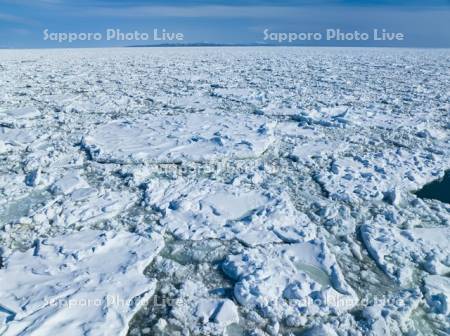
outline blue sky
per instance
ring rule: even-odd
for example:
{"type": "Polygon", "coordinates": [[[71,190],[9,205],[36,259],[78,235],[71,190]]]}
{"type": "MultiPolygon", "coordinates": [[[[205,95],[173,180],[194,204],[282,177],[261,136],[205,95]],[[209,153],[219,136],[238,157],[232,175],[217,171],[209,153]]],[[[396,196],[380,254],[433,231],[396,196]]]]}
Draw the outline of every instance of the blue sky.
{"type": "Polygon", "coordinates": [[[368,32],[371,37],[368,41],[329,41],[323,40],[301,43],[307,45],[371,46],[434,47],[450,47],[450,0],[409,1],[403,0],[392,1],[322,0],[241,1],[233,0],[226,1],[222,0],[152,1],[134,0],[128,1],[106,0],[0,0],[0,48],[37,48],[114,46],[158,43],[150,40],[146,42],[108,41],[104,38],[98,41],[82,41],[59,43],[55,41],[44,41],[43,31],[47,28],[49,33],[71,32],[76,33],[99,32],[105,36],[108,28],[119,29],[123,32],[135,31],[153,33],[154,29],[183,33],[185,42],[244,43],[263,43],[265,29],[275,33],[304,32],[319,32],[325,35],[326,29],[339,29],[343,32],[368,32]],[[389,32],[402,33],[406,36],[403,41],[372,41],[373,29],[385,29],[389,32]]]}

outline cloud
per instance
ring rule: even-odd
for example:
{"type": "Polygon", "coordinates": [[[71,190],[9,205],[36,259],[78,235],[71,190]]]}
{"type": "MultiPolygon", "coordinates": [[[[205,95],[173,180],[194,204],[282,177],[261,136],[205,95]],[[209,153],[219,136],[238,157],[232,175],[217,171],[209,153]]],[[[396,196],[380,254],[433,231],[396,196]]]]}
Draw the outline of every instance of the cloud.
{"type": "Polygon", "coordinates": [[[21,5],[40,6],[55,5],[64,4],[68,4],[66,0],[2,0],[2,2],[17,5],[21,5]]]}
{"type": "Polygon", "coordinates": [[[268,17],[282,17],[291,16],[299,12],[299,8],[286,7],[280,6],[136,6],[127,8],[111,7],[99,7],[89,12],[96,16],[127,17],[181,17],[190,18],[213,17],[226,17],[230,18],[237,17],[257,18],[268,17]]]}
{"type": "Polygon", "coordinates": [[[0,21],[14,23],[19,24],[30,25],[34,25],[36,22],[27,18],[0,12],[0,21]]]}
{"type": "MultiPolygon", "coordinates": [[[[450,0],[361,0],[280,0],[275,2],[270,0],[173,0],[169,1],[165,0],[154,0],[150,2],[152,6],[237,6],[273,6],[276,2],[276,6],[298,7],[303,6],[372,6],[419,6],[423,7],[444,6],[450,6],[450,0]]],[[[92,4],[108,6],[120,6],[124,7],[135,6],[146,6],[150,4],[148,0],[81,0],[36,0],[39,1],[62,1],[76,3],[92,4]]],[[[20,1],[32,1],[30,0],[17,0],[20,1]]]]}
{"type": "MultiPolygon", "coordinates": [[[[356,15],[359,13],[367,14],[367,8],[359,6],[347,7],[326,6],[319,8],[315,6],[242,6],[220,5],[213,6],[209,5],[199,6],[160,6],[152,5],[150,6],[138,6],[120,7],[112,6],[85,7],[78,11],[71,12],[74,15],[109,17],[132,18],[145,18],[149,17],[160,18],[168,17],[177,18],[256,18],[258,19],[283,18],[287,19],[292,18],[299,19],[303,17],[309,19],[313,13],[319,18],[325,15],[356,15]]],[[[414,8],[396,7],[377,7],[369,9],[375,13],[383,13],[387,11],[394,13],[401,12],[415,11],[414,8]]],[[[428,8],[427,11],[443,11],[448,13],[448,9],[428,8]]]]}
{"type": "Polygon", "coordinates": [[[22,36],[26,36],[31,34],[31,31],[26,29],[20,28],[13,28],[9,30],[14,34],[22,36]]]}

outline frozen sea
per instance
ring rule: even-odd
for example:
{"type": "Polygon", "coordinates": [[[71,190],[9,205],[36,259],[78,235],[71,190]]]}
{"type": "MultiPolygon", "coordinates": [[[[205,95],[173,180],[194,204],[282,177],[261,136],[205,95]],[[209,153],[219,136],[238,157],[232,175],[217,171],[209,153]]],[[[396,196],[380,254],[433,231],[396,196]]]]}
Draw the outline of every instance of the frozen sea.
{"type": "Polygon", "coordinates": [[[450,207],[447,188],[450,163],[450,50],[263,47],[0,50],[0,335],[15,335],[243,336],[450,335],[450,207]]]}

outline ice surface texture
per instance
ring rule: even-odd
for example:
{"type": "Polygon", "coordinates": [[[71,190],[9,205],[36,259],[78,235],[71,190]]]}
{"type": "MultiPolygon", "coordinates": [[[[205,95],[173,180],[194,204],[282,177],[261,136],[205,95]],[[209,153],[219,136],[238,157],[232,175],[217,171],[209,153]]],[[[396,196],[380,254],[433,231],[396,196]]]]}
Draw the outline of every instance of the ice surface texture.
{"type": "Polygon", "coordinates": [[[449,50],[285,48],[134,48],[107,50],[0,51],[0,297],[1,331],[8,335],[90,334],[169,335],[287,335],[304,331],[307,335],[449,334],[450,205],[434,200],[421,200],[412,192],[443,176],[450,166],[449,74],[450,58],[449,50]],[[131,304],[103,306],[64,305],[87,297],[101,300],[114,292],[131,304]],[[145,301],[151,296],[181,299],[183,304],[170,303],[158,308],[145,301]]]}
{"type": "Polygon", "coordinates": [[[273,128],[275,123],[264,118],[250,115],[209,114],[200,113],[175,116],[156,116],[147,120],[141,118],[133,123],[126,121],[113,122],[99,127],[88,136],[83,139],[83,144],[95,161],[110,162],[133,163],[145,161],[150,162],[204,161],[226,157],[245,159],[260,156],[273,141],[273,128]]]}
{"type": "Polygon", "coordinates": [[[7,258],[5,269],[0,270],[2,285],[0,292],[3,319],[1,328],[4,335],[46,335],[50,334],[69,335],[80,335],[88,331],[92,335],[102,335],[106,334],[125,335],[127,328],[127,324],[133,315],[153,294],[155,283],[144,276],[144,269],[158,253],[164,245],[162,238],[156,236],[151,240],[125,232],[111,233],[104,233],[97,231],[86,230],[79,233],[64,235],[36,242],[34,248],[24,252],[16,252],[7,258]]]}

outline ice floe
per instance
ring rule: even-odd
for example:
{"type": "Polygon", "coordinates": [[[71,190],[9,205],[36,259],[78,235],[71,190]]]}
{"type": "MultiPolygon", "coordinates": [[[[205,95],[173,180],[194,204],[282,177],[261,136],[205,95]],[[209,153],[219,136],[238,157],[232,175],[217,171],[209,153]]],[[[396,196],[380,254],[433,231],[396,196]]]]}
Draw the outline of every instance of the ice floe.
{"type": "Polygon", "coordinates": [[[146,188],[146,203],[158,209],[164,213],[161,223],[170,232],[179,238],[192,240],[207,239],[237,239],[249,246],[272,243],[306,241],[315,238],[316,228],[306,215],[296,210],[286,192],[281,191],[247,190],[232,185],[204,180],[186,184],[181,181],[175,182],[150,182],[146,188]]]}
{"type": "Polygon", "coordinates": [[[270,247],[249,249],[241,254],[229,256],[222,265],[224,272],[236,282],[234,286],[234,296],[239,303],[244,306],[257,309],[277,320],[289,320],[291,326],[303,326],[311,316],[332,313],[344,312],[355,306],[358,300],[354,291],[345,281],[342,273],[335,259],[326,246],[325,241],[313,240],[308,242],[286,245],[275,245],[270,247]]]}
{"type": "Polygon", "coordinates": [[[156,235],[150,239],[124,232],[105,232],[86,230],[76,233],[36,241],[34,248],[24,252],[15,252],[6,259],[5,266],[0,271],[2,282],[0,293],[0,304],[3,317],[1,326],[3,335],[46,335],[50,334],[79,335],[83,334],[98,335],[110,334],[126,335],[128,322],[136,311],[152,296],[156,283],[143,276],[144,269],[160,251],[164,244],[162,238],[156,235]]]}
{"type": "Polygon", "coordinates": [[[363,225],[361,228],[361,235],[364,243],[370,254],[385,272],[401,283],[406,284],[410,283],[413,279],[413,273],[414,269],[422,268],[433,274],[444,274],[450,271],[449,249],[450,233],[450,229],[446,227],[442,228],[415,228],[408,230],[403,230],[380,223],[373,225],[363,225]]]}
{"type": "Polygon", "coordinates": [[[148,120],[141,120],[137,123],[125,121],[117,121],[101,126],[83,139],[83,145],[94,159],[100,162],[120,162],[125,163],[152,162],[204,161],[227,157],[236,158],[247,158],[256,157],[262,154],[274,140],[273,135],[274,122],[250,115],[200,114],[185,114],[176,116],[153,117],[148,120]]]}

